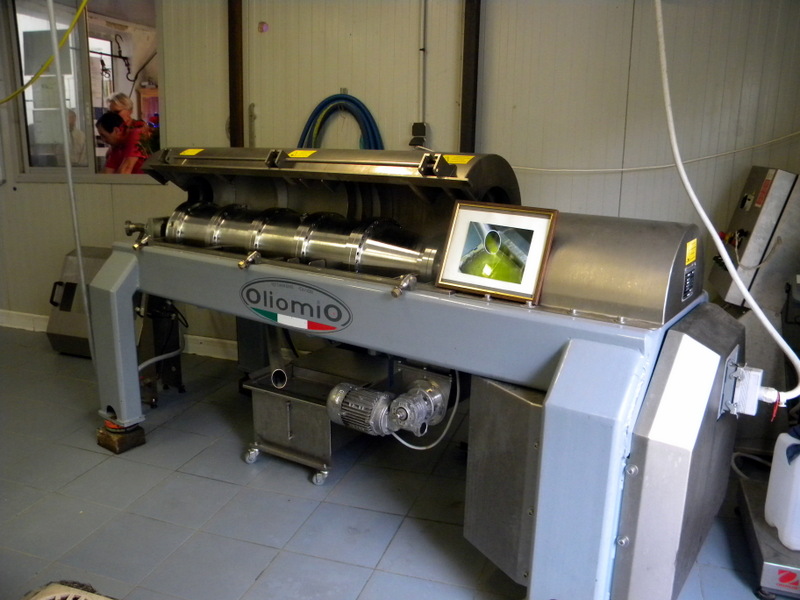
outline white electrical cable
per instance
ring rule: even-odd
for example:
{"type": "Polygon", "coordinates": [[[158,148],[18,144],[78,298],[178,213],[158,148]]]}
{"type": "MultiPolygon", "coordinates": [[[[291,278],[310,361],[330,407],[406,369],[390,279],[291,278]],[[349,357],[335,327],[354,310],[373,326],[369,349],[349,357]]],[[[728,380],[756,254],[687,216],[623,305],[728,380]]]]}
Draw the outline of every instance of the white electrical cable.
{"type": "MultiPolygon", "coordinates": [[[[722,241],[699,201],[684,168],[677,141],[671,102],[664,36],[662,6],[661,0],[655,0],[656,18],[662,86],[670,143],[676,167],[684,187],[695,209],[709,233],[727,269],[749,306],[770,335],[785,354],[797,372],[800,381],[800,360],[770,322],[750,293],[739,276],[722,241]]],[[[786,401],[800,396],[800,383],[794,389],[784,392],[779,392],[779,402],[782,406],[786,401]]],[[[774,398],[775,389],[761,387],[760,398],[774,398]]]]}
{"type": "Polygon", "coordinates": [[[141,363],[138,367],[138,371],[140,372],[149,366],[155,363],[180,355],[184,351],[185,347],[183,335],[179,338],[181,339],[180,347],[176,350],[153,357],[141,363]]]}
{"type": "Polygon", "coordinates": [[[450,428],[459,405],[460,388],[459,373],[454,370],[455,388],[455,400],[445,428],[437,439],[433,442],[425,446],[417,446],[406,441],[395,432],[392,432],[392,436],[396,438],[403,445],[411,449],[420,451],[429,450],[437,446],[446,436],[450,428]]]}
{"type": "Polygon", "coordinates": [[[70,138],[66,105],[66,100],[60,60],[59,43],[57,36],[57,27],[53,0],[47,1],[50,24],[50,33],[56,77],[63,137],[64,141],[64,149],[67,184],[69,194],[73,233],[76,245],[76,256],[78,264],[79,281],[82,294],[84,311],[87,317],[86,322],[90,355],[94,357],[94,349],[87,287],[80,234],[76,199],[72,172],[70,138]]]}

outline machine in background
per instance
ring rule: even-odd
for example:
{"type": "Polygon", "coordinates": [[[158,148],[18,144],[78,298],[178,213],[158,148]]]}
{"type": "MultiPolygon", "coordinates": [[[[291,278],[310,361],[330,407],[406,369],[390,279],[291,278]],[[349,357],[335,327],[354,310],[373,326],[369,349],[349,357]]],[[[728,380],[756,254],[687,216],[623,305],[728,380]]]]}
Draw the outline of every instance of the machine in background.
{"type": "Polygon", "coordinates": [[[519,190],[512,168],[500,156],[420,152],[173,148],[149,158],[145,169],[160,182],[174,184],[187,192],[187,200],[172,215],[151,220],[134,244],[119,244],[90,287],[102,417],[128,430],[142,423],[130,298],[139,291],[228,313],[256,327],[249,356],[256,439],[247,451],[248,461],[264,451],[311,466],[322,484],[340,433],[401,434],[412,440],[446,417],[456,397],[471,389],[465,536],[513,579],[528,586],[529,598],[668,600],[677,596],[725,494],[735,429],[735,371],[744,358],[743,328],[703,293],[703,248],[696,226],[560,213],[538,305],[445,290],[432,285],[447,245],[448,222],[458,201],[520,204],[519,190]],[[316,351],[294,355],[284,330],[321,340],[316,351]]]}
{"type": "MultiPolygon", "coordinates": [[[[60,279],[53,283],[49,300],[52,307],[48,322],[46,334],[53,349],[58,352],[76,356],[91,357],[88,328],[88,318],[85,311],[78,264],[77,248],[65,256],[60,279]]],[[[86,281],[89,281],[100,269],[111,252],[110,248],[83,246],[81,250],[84,265],[86,281]]]]}
{"type": "MultiPolygon", "coordinates": [[[[725,233],[726,247],[739,275],[774,326],[796,350],[798,341],[797,293],[800,270],[800,236],[796,233],[800,219],[800,187],[797,175],[779,169],[756,166],[752,168],[725,233]]],[[[765,599],[775,598],[775,594],[800,599],[800,552],[789,549],[781,543],[776,527],[769,525],[765,516],[765,502],[768,496],[767,481],[741,479],[739,483],[738,496],[740,513],[759,579],[758,596],[765,599]]],[[[744,312],[739,320],[745,325],[748,348],[766,348],[757,354],[764,363],[754,365],[764,369],[768,384],[783,389],[792,389],[797,381],[792,368],[787,372],[785,359],[761,325],[752,317],[741,293],[720,261],[716,259],[709,279],[725,302],[743,307],[744,312]]],[[[749,453],[770,455],[780,433],[788,428],[785,417],[775,421],[766,411],[742,423],[736,441],[736,447],[749,453]]],[[[786,459],[773,456],[773,461],[786,459]]]]}

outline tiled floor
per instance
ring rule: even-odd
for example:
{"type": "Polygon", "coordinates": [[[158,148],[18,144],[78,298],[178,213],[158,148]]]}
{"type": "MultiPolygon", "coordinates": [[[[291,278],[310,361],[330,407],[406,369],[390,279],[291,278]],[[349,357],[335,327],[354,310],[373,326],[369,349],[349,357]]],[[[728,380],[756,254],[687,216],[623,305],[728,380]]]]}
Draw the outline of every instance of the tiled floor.
{"type": "MultiPolygon", "coordinates": [[[[462,537],[465,464],[466,408],[448,443],[426,453],[408,451],[391,439],[361,438],[336,454],[337,465],[323,486],[311,485],[308,469],[264,454],[251,466],[242,461],[242,452],[252,435],[250,400],[238,394],[238,372],[232,363],[186,355],[183,364],[187,393],[165,392],[157,409],[146,409],[147,444],[117,456],[96,445],[98,398],[91,361],[53,353],[45,335],[0,327],[0,600],[18,600],[28,591],[52,581],[69,580],[91,584],[99,593],[122,600],[250,600],[277,599],[440,600],[524,598],[526,590],[510,581],[462,537]]],[[[750,600],[756,580],[740,526],[730,511],[716,521],[679,600],[750,600]]]]}

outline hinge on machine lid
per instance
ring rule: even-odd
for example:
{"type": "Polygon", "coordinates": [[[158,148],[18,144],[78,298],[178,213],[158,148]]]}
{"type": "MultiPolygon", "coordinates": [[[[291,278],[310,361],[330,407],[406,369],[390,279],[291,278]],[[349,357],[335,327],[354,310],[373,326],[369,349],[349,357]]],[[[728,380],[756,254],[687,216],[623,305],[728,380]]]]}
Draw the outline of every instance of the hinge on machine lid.
{"type": "Polygon", "coordinates": [[[424,176],[433,175],[440,177],[448,177],[456,175],[456,167],[448,162],[441,153],[425,153],[422,158],[418,167],[418,172],[424,176]]]}
{"type": "Polygon", "coordinates": [[[288,155],[282,150],[273,149],[268,152],[267,158],[265,160],[265,165],[270,168],[279,168],[284,166],[283,162],[284,163],[288,155]]]}

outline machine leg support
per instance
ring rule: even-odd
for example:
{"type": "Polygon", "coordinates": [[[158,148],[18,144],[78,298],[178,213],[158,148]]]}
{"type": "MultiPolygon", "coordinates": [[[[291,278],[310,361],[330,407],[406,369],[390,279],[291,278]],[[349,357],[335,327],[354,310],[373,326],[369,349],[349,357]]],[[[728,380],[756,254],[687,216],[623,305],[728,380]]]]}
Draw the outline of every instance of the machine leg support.
{"type": "Polygon", "coordinates": [[[145,433],[143,428],[138,425],[132,427],[122,428],[107,425],[97,429],[97,441],[98,445],[116,454],[120,454],[145,443],[145,433]]]}

